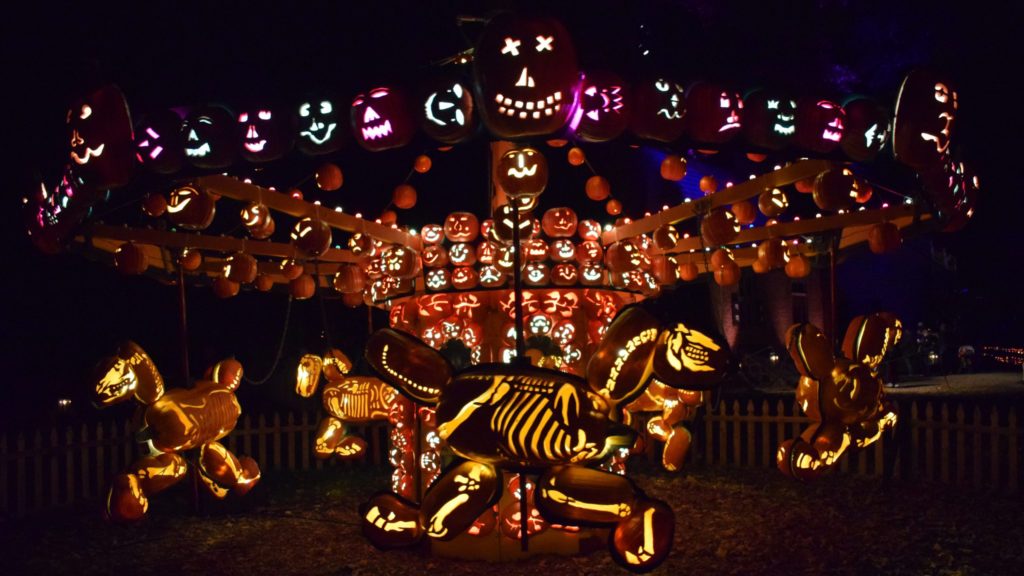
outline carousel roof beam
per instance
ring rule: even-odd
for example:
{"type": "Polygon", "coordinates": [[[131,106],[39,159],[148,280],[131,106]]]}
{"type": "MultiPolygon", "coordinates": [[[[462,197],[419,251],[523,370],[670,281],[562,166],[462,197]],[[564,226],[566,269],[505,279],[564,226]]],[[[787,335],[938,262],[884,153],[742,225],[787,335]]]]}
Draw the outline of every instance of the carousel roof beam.
{"type": "MultiPolygon", "coordinates": [[[[236,252],[243,251],[254,256],[264,256],[286,258],[295,258],[297,254],[296,249],[293,245],[265,241],[247,240],[231,237],[191,234],[145,229],[138,229],[96,224],[90,224],[83,227],[80,235],[93,238],[95,244],[95,239],[109,239],[124,242],[128,241],[170,248],[191,248],[223,252],[236,252]]],[[[348,250],[332,249],[328,250],[317,259],[323,262],[360,263],[361,259],[348,250]]]]}
{"type": "MultiPolygon", "coordinates": [[[[915,221],[915,206],[901,205],[882,209],[858,211],[790,222],[742,230],[733,241],[726,244],[728,246],[758,242],[771,237],[782,238],[812,234],[841,228],[856,227],[851,231],[844,230],[841,248],[867,240],[867,231],[873,224],[889,221],[901,228],[909,225],[915,221]]],[[[674,248],[664,252],[671,254],[676,254],[705,248],[699,235],[679,240],[674,248]]],[[[917,219],[925,220],[931,217],[927,214],[921,214],[917,219]]]]}
{"type": "Polygon", "coordinates": [[[300,218],[310,216],[318,217],[332,227],[347,232],[362,233],[380,241],[402,245],[419,252],[422,247],[420,238],[399,230],[351,215],[313,204],[269,189],[246,183],[231,177],[222,175],[210,175],[196,179],[196,184],[206,190],[233,199],[255,202],[259,201],[274,210],[300,218]]]}
{"type": "Polygon", "coordinates": [[[766,190],[790,184],[802,179],[815,177],[821,172],[835,167],[837,163],[824,160],[801,160],[790,165],[723,189],[705,198],[679,204],[646,217],[618,226],[602,234],[602,243],[606,245],[654,231],[665,224],[673,224],[707,212],[714,208],[731,204],[757,196],[766,190]]]}

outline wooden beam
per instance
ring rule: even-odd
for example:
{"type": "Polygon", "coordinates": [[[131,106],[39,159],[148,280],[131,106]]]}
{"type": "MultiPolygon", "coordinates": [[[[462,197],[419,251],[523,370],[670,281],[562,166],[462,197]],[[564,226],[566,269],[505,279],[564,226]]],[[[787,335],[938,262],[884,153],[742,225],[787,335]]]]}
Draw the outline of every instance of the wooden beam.
{"type": "Polygon", "coordinates": [[[194,181],[200,188],[230,198],[252,202],[259,201],[274,210],[297,217],[317,216],[333,228],[352,233],[362,233],[380,241],[406,246],[418,252],[423,248],[420,237],[361,218],[291,197],[272,190],[243,182],[231,177],[222,175],[211,175],[198,178],[194,181]]]}
{"type": "Polygon", "coordinates": [[[618,226],[602,234],[602,244],[608,245],[620,240],[627,239],[647,233],[651,233],[663,225],[676,223],[707,212],[714,208],[728,205],[757,196],[769,189],[790,184],[802,179],[814,177],[826,170],[837,167],[837,163],[824,160],[801,160],[790,165],[720,190],[709,196],[693,201],[685,202],[632,222],[618,226]]]}

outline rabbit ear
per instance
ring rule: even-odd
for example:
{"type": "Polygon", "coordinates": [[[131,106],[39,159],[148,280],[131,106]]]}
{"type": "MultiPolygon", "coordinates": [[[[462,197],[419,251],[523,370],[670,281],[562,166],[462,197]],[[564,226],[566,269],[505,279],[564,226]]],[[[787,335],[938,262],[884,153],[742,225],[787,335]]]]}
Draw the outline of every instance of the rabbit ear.
{"type": "Polygon", "coordinates": [[[817,380],[823,380],[828,378],[835,364],[835,357],[831,344],[818,328],[809,323],[791,325],[786,335],[787,349],[801,375],[813,378],[817,380]]]}
{"type": "Polygon", "coordinates": [[[866,365],[873,370],[881,363],[886,353],[896,344],[903,330],[897,318],[889,314],[880,313],[864,316],[858,316],[852,320],[845,335],[842,348],[843,354],[849,359],[854,362],[866,365]]]}

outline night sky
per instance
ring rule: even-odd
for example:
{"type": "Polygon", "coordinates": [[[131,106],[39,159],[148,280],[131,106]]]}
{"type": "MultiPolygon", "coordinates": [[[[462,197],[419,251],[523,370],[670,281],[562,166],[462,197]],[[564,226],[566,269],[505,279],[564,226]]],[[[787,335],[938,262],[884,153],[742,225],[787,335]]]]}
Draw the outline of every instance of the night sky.
{"type": "MultiPolygon", "coordinates": [[[[1024,259],[1019,222],[1024,206],[1018,184],[1020,117],[1016,80],[1024,62],[1019,41],[1021,14],[997,9],[982,11],[978,2],[817,1],[788,4],[702,0],[688,1],[549,3],[517,2],[315,2],[269,9],[242,2],[190,8],[187,3],[145,2],[126,12],[86,3],[34,2],[5,17],[2,27],[5,114],[8,124],[3,148],[8,177],[2,212],[8,264],[3,298],[4,382],[0,387],[0,416],[3,426],[50,422],[56,397],[73,397],[79,415],[89,414],[87,378],[92,365],[124,339],[133,338],[148,350],[172,385],[180,384],[177,290],[146,277],[122,278],[110,267],[76,255],[45,256],[33,249],[22,232],[20,200],[41,177],[52,182],[64,158],[64,114],[69,101],[85,86],[111,81],[123,88],[134,115],[173,106],[218,102],[234,105],[258,102],[290,106],[309,93],[334,95],[346,102],[358,90],[389,82],[415,83],[435,69],[431,64],[472,46],[480,24],[457,25],[456,15],[486,16],[492,8],[540,6],[563,21],[575,41],[582,69],[610,69],[628,78],[662,69],[683,80],[713,79],[743,90],[763,85],[836,98],[860,92],[891,106],[903,74],[924,63],[949,72],[960,88],[960,141],[983,182],[976,218],[963,232],[912,241],[901,254],[881,258],[852,254],[842,266],[845,315],[873,304],[901,309],[934,323],[955,316],[964,338],[976,343],[1024,344],[1019,265],[1024,259]],[[936,275],[924,264],[932,245],[948,250],[958,261],[958,273],[936,275]]],[[[230,301],[217,301],[207,288],[189,288],[190,358],[193,377],[220,357],[236,353],[252,377],[269,372],[284,325],[286,294],[245,293],[230,301]]],[[[320,350],[325,335],[354,357],[367,330],[367,309],[348,310],[337,299],[293,303],[290,326],[276,377],[248,392],[254,401],[306,408],[292,393],[290,377],[300,353],[320,350]]],[[[399,219],[414,226],[438,220],[455,206],[482,213],[487,202],[486,138],[479,137],[445,154],[433,153],[435,170],[411,180],[420,192],[420,207],[399,219]]],[[[408,148],[372,155],[351,147],[335,158],[345,172],[345,186],[322,201],[377,215],[417,155],[432,147],[421,135],[408,148]]],[[[616,143],[586,147],[591,163],[611,178],[630,215],[678,199],[680,191],[658,179],[656,153],[616,143]]],[[[570,170],[555,151],[549,157],[553,174],[546,198],[570,201],[584,217],[601,217],[600,206],[585,200],[581,192],[588,173],[570,170]]],[[[259,174],[241,162],[236,173],[279,188],[302,183],[319,161],[294,153],[259,174]]],[[[141,177],[118,195],[127,200],[160,188],[160,181],[141,177]]]]}

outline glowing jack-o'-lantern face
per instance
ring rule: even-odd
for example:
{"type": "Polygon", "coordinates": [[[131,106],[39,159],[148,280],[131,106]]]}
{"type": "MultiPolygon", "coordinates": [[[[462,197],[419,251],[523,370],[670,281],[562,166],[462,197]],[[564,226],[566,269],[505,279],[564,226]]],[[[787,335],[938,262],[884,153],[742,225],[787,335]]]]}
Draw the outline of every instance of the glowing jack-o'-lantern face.
{"type": "Polygon", "coordinates": [[[300,103],[297,112],[297,146],[299,150],[308,155],[319,155],[331,153],[341,148],[344,141],[343,130],[339,125],[341,120],[336,102],[329,99],[316,99],[300,103]]]}
{"type": "Polygon", "coordinates": [[[127,105],[121,90],[112,84],[99,89],[73,103],[67,113],[67,131],[69,146],[69,156],[73,172],[86,186],[103,189],[124,185],[130,180],[134,159],[132,126],[127,105]]]}
{"type": "Polygon", "coordinates": [[[630,129],[637,137],[664,142],[672,142],[682,135],[684,128],[685,102],[683,85],[665,77],[640,82],[634,89],[635,104],[630,121],[630,129]]]}
{"type": "Polygon", "coordinates": [[[577,225],[577,217],[575,212],[570,208],[562,207],[548,209],[542,217],[542,228],[544,233],[551,238],[569,238],[575,234],[577,225]]]}
{"type": "Polygon", "coordinates": [[[503,154],[498,163],[495,174],[496,181],[511,199],[525,198],[534,198],[542,193],[546,186],[548,179],[548,168],[545,157],[534,148],[523,148],[510,150],[503,154]]]}
{"type": "Polygon", "coordinates": [[[514,237],[513,230],[518,228],[521,241],[531,238],[537,230],[534,224],[534,220],[529,213],[519,212],[518,217],[514,214],[511,207],[506,204],[497,208],[493,216],[494,224],[492,232],[496,239],[503,242],[511,242],[514,237]]]}
{"type": "Polygon", "coordinates": [[[854,161],[869,161],[874,159],[887,141],[889,133],[889,120],[884,110],[875,102],[866,98],[858,98],[848,102],[844,105],[845,119],[845,130],[842,137],[841,146],[844,153],[854,161]]]}
{"type": "Polygon", "coordinates": [[[653,360],[652,366],[661,381],[673,387],[692,389],[706,389],[718,383],[724,375],[729,361],[729,353],[726,348],[707,335],[682,323],[678,323],[670,330],[666,330],[659,339],[653,360]]]}
{"type": "Polygon", "coordinates": [[[136,130],[135,139],[136,158],[142,165],[156,173],[167,174],[179,171],[182,167],[185,157],[181,132],[182,118],[172,110],[166,110],[149,116],[139,123],[136,130]]]}
{"type": "Polygon", "coordinates": [[[171,192],[168,200],[167,211],[168,219],[174,224],[183,228],[193,230],[199,230],[207,228],[212,222],[215,215],[215,203],[211,195],[191,186],[184,186],[171,192]]]}
{"type": "Polygon", "coordinates": [[[186,158],[194,165],[201,168],[217,169],[229,166],[235,159],[237,140],[237,129],[232,113],[221,106],[206,106],[192,111],[183,122],[181,130],[186,158]]]}
{"type": "Polygon", "coordinates": [[[685,124],[688,137],[699,143],[722,144],[729,141],[740,131],[743,102],[738,94],[715,84],[701,82],[693,84],[688,90],[686,97],[686,108],[688,112],[685,124]]]}
{"type": "Polygon", "coordinates": [[[264,239],[272,235],[275,229],[275,224],[269,208],[265,205],[254,201],[241,210],[241,218],[244,225],[251,235],[257,239],[264,239]]]}
{"type": "Polygon", "coordinates": [[[469,88],[463,83],[448,77],[440,77],[429,85],[425,90],[426,94],[423,99],[421,127],[428,136],[442,143],[453,144],[460,142],[472,135],[476,122],[473,99],[469,88]]]}
{"type": "Polygon", "coordinates": [[[744,98],[743,126],[742,130],[748,143],[759,149],[770,150],[779,150],[785,147],[796,132],[796,116],[797,102],[780,94],[757,89],[744,98]]]}
{"type": "Polygon", "coordinates": [[[805,98],[798,101],[797,108],[797,129],[794,139],[794,143],[801,148],[814,153],[823,154],[828,154],[837,148],[843,136],[845,129],[845,114],[841,106],[831,101],[822,99],[805,98]]]}
{"type": "Polygon", "coordinates": [[[313,256],[318,256],[329,250],[332,239],[332,233],[328,224],[321,220],[309,217],[305,217],[296,224],[291,233],[291,239],[296,248],[306,255],[313,256]]]}
{"type": "Polygon", "coordinates": [[[448,215],[445,221],[443,230],[445,236],[449,241],[462,243],[475,241],[479,233],[479,225],[478,220],[475,215],[469,212],[456,212],[448,215]]]}
{"type": "Polygon", "coordinates": [[[595,72],[585,74],[581,84],[580,105],[574,117],[572,124],[578,137],[583,141],[594,142],[603,142],[619,137],[627,126],[629,119],[629,109],[627,105],[630,99],[629,91],[622,79],[609,72],[595,72]]]}
{"type": "Polygon", "coordinates": [[[238,113],[237,120],[242,140],[242,157],[251,162],[264,162],[279,158],[289,149],[293,142],[291,127],[284,116],[265,107],[258,107],[238,113]]]}
{"type": "Polygon", "coordinates": [[[380,87],[358,95],[353,99],[350,119],[353,133],[358,143],[364,148],[370,151],[379,151],[404,146],[411,140],[413,134],[411,116],[404,94],[396,88],[380,87]]]}
{"type": "Polygon", "coordinates": [[[904,80],[897,99],[894,121],[893,140],[894,155],[901,161],[915,168],[922,168],[939,165],[948,154],[953,137],[958,110],[958,94],[947,80],[930,71],[914,70],[904,80]]]}
{"type": "Polygon", "coordinates": [[[484,123],[493,134],[502,138],[513,138],[551,133],[562,127],[570,116],[576,100],[576,85],[579,75],[575,50],[567,32],[558,21],[548,18],[525,18],[506,13],[495,17],[486,25],[474,54],[474,71],[484,123]]]}

